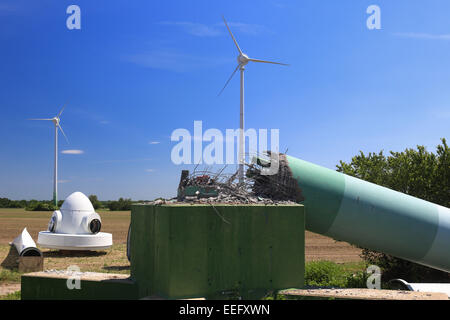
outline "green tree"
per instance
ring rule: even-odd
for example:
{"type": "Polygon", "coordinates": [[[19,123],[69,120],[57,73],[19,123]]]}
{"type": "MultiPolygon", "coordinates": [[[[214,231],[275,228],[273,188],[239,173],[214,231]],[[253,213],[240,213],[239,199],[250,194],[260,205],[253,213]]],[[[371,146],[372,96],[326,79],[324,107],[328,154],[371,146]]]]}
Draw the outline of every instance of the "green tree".
{"type": "Polygon", "coordinates": [[[130,199],[119,198],[119,200],[117,201],[110,201],[107,206],[112,211],[126,211],[131,210],[132,200],[130,199]]]}
{"type": "Polygon", "coordinates": [[[32,203],[28,206],[26,208],[27,211],[52,211],[57,210],[57,207],[54,206],[51,202],[52,201],[42,201],[38,202],[34,202],[32,203]]]}
{"type": "Polygon", "coordinates": [[[9,208],[11,203],[11,200],[7,198],[0,198],[0,208],[9,208]]]}
{"type": "Polygon", "coordinates": [[[11,200],[7,198],[0,198],[0,208],[22,208],[26,207],[26,201],[24,200],[19,200],[21,201],[15,200],[11,200]]]}
{"type": "MultiPolygon", "coordinates": [[[[445,139],[441,138],[442,143],[437,146],[436,153],[428,152],[424,146],[417,146],[417,149],[407,149],[402,152],[391,152],[387,157],[382,151],[366,155],[362,152],[353,158],[350,163],[341,162],[337,167],[337,171],[401,192],[450,208],[450,150],[445,139]]],[[[429,268],[382,253],[363,249],[362,258],[371,264],[375,264],[382,268],[385,279],[390,279],[400,277],[406,278],[410,281],[450,281],[449,274],[429,268]]]]}
{"type": "Polygon", "coordinates": [[[91,195],[90,194],[89,199],[93,206],[96,211],[99,207],[100,209],[101,203],[98,199],[96,195],[91,195]]]}

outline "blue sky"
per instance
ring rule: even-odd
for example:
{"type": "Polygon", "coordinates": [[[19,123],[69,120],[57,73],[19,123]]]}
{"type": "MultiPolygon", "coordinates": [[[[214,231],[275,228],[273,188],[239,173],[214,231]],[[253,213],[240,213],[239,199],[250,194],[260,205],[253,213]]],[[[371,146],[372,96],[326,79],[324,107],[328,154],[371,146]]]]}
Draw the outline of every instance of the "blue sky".
{"type": "Polygon", "coordinates": [[[60,200],[75,190],[97,195],[103,200],[130,197],[136,200],[175,195],[181,169],[190,167],[173,165],[169,155],[175,143],[170,141],[171,132],[179,127],[193,131],[193,120],[203,120],[203,128],[237,128],[239,123],[239,78],[235,76],[221,96],[216,96],[236,65],[237,52],[221,20],[221,14],[225,16],[243,51],[252,57],[290,63],[289,67],[260,64],[248,65],[246,75],[246,128],[276,128],[280,130],[280,150],[288,149],[289,154],[333,169],[340,160],[349,161],[358,151],[401,150],[421,144],[434,151],[441,137],[449,138],[450,128],[450,25],[449,20],[450,4],[447,0],[413,1],[316,0],[304,1],[275,0],[263,1],[26,1],[0,1],[0,137],[0,196],[16,199],[50,199],[52,195],[53,131],[50,123],[26,121],[27,118],[53,117],[67,103],[61,122],[70,144],[60,137],[59,150],[83,150],[82,154],[60,154],[60,200]],[[368,30],[366,8],[373,3],[381,7],[381,30],[368,30]],[[81,30],[68,30],[66,9],[71,3],[81,7],[81,30]]]}

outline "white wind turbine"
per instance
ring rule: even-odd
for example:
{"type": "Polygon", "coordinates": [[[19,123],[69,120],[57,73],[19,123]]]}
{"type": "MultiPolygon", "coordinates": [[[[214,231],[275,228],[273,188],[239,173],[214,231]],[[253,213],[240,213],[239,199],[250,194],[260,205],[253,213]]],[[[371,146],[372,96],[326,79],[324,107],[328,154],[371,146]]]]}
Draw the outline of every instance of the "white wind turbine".
{"type": "Polygon", "coordinates": [[[237,58],[238,64],[220,92],[219,95],[222,93],[238,69],[240,70],[240,123],[239,146],[239,170],[238,172],[239,180],[241,183],[243,182],[245,157],[244,152],[245,148],[244,131],[244,75],[245,67],[249,62],[253,62],[274,64],[283,65],[287,66],[288,64],[281,63],[250,58],[245,54],[241,50],[226,21],[224,17],[222,16],[225,24],[230,34],[239,53],[237,58]]]}
{"type": "Polygon", "coordinates": [[[65,134],[60,124],[60,117],[65,107],[65,105],[56,116],[52,118],[40,119],[27,119],[29,120],[50,121],[52,121],[55,127],[55,142],[54,151],[55,149],[54,158],[54,176],[53,193],[53,197],[54,205],[57,206],[57,193],[58,187],[57,183],[58,175],[58,128],[60,129],[66,140],[68,142],[67,136],[65,134]]]}

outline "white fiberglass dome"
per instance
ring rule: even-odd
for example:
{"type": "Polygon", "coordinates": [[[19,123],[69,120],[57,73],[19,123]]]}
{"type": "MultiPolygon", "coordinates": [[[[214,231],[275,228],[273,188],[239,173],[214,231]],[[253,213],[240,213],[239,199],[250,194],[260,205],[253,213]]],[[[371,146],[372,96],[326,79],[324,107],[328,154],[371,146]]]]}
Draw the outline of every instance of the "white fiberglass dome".
{"type": "Polygon", "coordinates": [[[89,213],[95,212],[94,208],[92,204],[87,196],[80,192],[74,192],[67,197],[63,203],[60,209],[63,212],[77,211],[82,212],[91,212],[89,213]]]}
{"type": "Polygon", "coordinates": [[[101,227],[101,218],[95,211],[89,199],[81,192],[74,192],[66,198],[60,210],[55,211],[50,221],[48,230],[55,233],[76,234],[94,234],[99,232],[101,227]]]}

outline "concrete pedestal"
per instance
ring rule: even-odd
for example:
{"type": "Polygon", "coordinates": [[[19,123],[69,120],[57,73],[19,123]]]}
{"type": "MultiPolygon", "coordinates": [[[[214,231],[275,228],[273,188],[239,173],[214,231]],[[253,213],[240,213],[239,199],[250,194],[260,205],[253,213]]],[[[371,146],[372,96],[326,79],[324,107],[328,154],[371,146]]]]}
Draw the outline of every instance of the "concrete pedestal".
{"type": "Polygon", "coordinates": [[[302,288],[304,284],[304,228],[305,222],[304,207],[300,205],[287,206],[243,205],[175,205],[136,205],[132,207],[131,228],[131,276],[137,282],[140,296],[150,296],[155,295],[170,299],[203,297],[212,298],[223,298],[237,296],[256,298],[271,290],[291,288],[302,288]]]}

